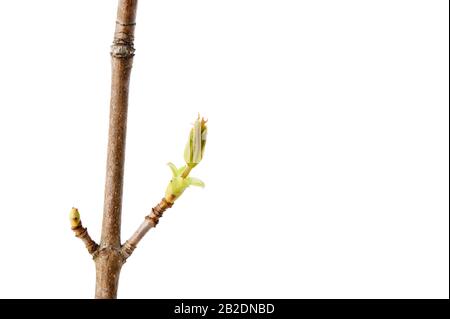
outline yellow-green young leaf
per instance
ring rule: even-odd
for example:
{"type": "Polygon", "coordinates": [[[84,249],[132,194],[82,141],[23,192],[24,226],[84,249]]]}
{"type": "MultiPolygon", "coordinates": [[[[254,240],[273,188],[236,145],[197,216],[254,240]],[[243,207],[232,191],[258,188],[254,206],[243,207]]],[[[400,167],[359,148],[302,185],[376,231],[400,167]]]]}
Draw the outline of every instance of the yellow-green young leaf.
{"type": "Polygon", "coordinates": [[[194,163],[198,163],[202,160],[201,153],[201,130],[200,121],[198,120],[196,121],[195,121],[193,130],[194,132],[193,136],[192,161],[194,163]]]}
{"type": "Polygon", "coordinates": [[[166,200],[172,202],[183,194],[184,191],[191,185],[195,186],[204,187],[204,183],[199,179],[194,177],[182,177],[181,175],[186,167],[181,167],[175,171],[175,166],[171,162],[169,166],[172,168],[172,173],[175,174],[170,181],[166,189],[165,196],[166,200]]]}
{"type": "Polygon", "coordinates": [[[207,121],[199,116],[195,122],[194,126],[191,130],[189,135],[189,139],[185,147],[184,157],[186,164],[192,168],[194,167],[202,160],[206,143],[207,133],[207,127],[206,125],[207,121]]]}
{"type": "Polygon", "coordinates": [[[188,177],[189,183],[189,185],[197,186],[201,187],[205,187],[205,186],[204,182],[197,178],[193,177],[188,177]]]}
{"type": "Polygon", "coordinates": [[[186,163],[188,164],[192,162],[191,150],[193,147],[193,130],[191,130],[189,136],[188,142],[186,144],[184,152],[184,158],[186,163]]]}
{"type": "Polygon", "coordinates": [[[207,128],[206,125],[203,131],[202,129],[201,148],[201,157],[203,158],[205,148],[207,137],[207,128]]]}
{"type": "Polygon", "coordinates": [[[178,170],[174,164],[170,162],[168,163],[167,164],[171,170],[172,172],[173,177],[179,176],[178,175],[178,170]]]}

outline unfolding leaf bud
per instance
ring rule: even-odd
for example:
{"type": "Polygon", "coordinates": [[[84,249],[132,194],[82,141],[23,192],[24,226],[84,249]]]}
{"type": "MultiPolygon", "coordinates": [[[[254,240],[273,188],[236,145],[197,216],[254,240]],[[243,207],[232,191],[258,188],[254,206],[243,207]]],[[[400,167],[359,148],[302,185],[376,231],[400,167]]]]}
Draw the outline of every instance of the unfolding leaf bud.
{"type": "Polygon", "coordinates": [[[167,163],[172,171],[172,178],[167,187],[165,197],[166,201],[173,203],[190,185],[204,187],[204,183],[200,180],[196,178],[192,177],[183,177],[182,174],[185,168],[185,166],[177,169],[173,163],[167,163]]]}
{"type": "Polygon", "coordinates": [[[191,168],[195,167],[198,163],[202,160],[206,143],[207,133],[207,124],[206,126],[207,121],[199,115],[197,119],[194,124],[194,127],[191,129],[188,142],[187,142],[184,153],[184,158],[187,165],[191,168]]]}

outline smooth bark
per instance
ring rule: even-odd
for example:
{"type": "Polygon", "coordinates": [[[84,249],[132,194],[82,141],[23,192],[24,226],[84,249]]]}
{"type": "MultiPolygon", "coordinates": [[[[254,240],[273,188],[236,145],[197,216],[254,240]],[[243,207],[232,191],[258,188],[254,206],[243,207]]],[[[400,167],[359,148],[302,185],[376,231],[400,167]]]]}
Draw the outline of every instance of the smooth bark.
{"type": "Polygon", "coordinates": [[[132,254],[137,245],[140,241],[150,229],[156,227],[160,219],[165,211],[173,206],[173,202],[170,202],[164,198],[154,207],[149,215],[145,216],[144,220],[139,227],[135,232],[125,243],[122,248],[121,253],[122,251],[122,256],[126,259],[132,254]]]}
{"type": "Polygon", "coordinates": [[[113,44],[111,48],[112,74],[110,112],[108,145],[103,220],[100,246],[94,258],[96,266],[96,298],[116,298],[121,267],[124,261],[120,251],[121,247],[120,240],[121,216],[125,152],[129,85],[134,53],[134,35],[137,0],[119,0],[116,25],[113,44]]]}

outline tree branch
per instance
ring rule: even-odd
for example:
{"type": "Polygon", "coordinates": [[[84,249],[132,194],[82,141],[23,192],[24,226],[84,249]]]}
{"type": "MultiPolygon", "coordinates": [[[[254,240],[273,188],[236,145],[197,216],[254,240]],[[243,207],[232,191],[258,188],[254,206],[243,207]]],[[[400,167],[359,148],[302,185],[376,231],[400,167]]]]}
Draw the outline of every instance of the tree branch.
{"type": "Polygon", "coordinates": [[[134,38],[135,22],[138,0],[118,0],[118,5],[114,38],[111,48],[112,72],[109,129],[108,145],[103,217],[100,246],[99,250],[94,259],[96,266],[96,298],[116,298],[121,267],[124,261],[120,254],[121,244],[120,236],[125,152],[129,86],[134,53],[134,38]]]}
{"type": "Polygon", "coordinates": [[[113,43],[111,47],[112,67],[111,99],[110,104],[109,136],[108,145],[103,220],[100,246],[105,247],[111,246],[120,249],[120,236],[123,182],[125,154],[125,146],[127,122],[128,99],[130,76],[135,49],[134,48],[134,40],[135,20],[138,0],[119,0],[117,13],[115,33],[113,43]]]}
{"type": "Polygon", "coordinates": [[[166,198],[163,198],[153,209],[152,207],[152,212],[148,215],[147,215],[142,223],[133,235],[126,241],[122,247],[121,252],[124,258],[127,259],[133,252],[137,245],[140,241],[150,229],[156,227],[160,219],[165,211],[173,206],[173,202],[168,201],[166,198]]]}

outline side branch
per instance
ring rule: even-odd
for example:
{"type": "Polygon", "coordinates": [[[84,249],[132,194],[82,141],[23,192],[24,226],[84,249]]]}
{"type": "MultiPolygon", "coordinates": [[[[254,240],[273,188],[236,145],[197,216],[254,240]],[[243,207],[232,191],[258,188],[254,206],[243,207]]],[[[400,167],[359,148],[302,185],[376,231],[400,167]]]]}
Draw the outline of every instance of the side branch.
{"type": "Polygon", "coordinates": [[[136,231],[125,243],[122,247],[121,251],[124,258],[127,259],[133,252],[137,245],[140,241],[150,229],[156,227],[160,219],[165,211],[173,206],[173,202],[170,202],[164,198],[153,208],[152,207],[152,212],[148,215],[147,215],[142,223],[136,231]]]}
{"type": "Polygon", "coordinates": [[[98,245],[90,236],[87,230],[87,228],[83,227],[82,224],[78,210],[79,209],[73,208],[72,209],[70,215],[71,224],[71,228],[73,232],[74,232],[76,237],[80,238],[84,243],[88,251],[91,255],[94,255],[98,249],[98,245]]]}

